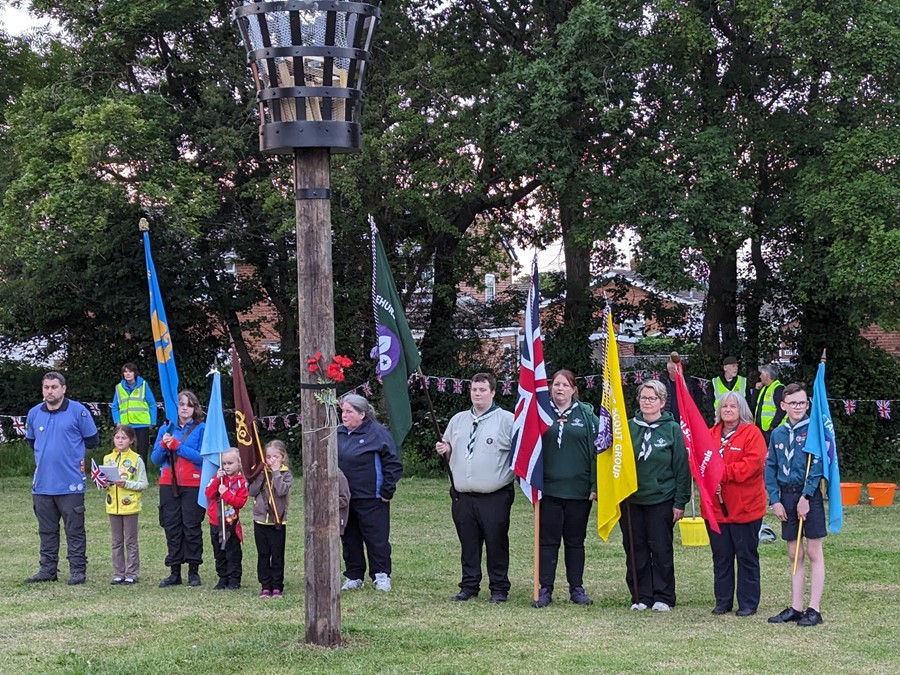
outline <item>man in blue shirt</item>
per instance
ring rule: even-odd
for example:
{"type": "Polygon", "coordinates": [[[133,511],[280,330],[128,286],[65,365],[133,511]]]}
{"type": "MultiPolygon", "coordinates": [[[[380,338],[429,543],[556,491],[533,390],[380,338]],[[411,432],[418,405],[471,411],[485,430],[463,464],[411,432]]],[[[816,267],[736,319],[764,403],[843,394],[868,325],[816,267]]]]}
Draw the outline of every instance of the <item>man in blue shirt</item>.
{"type": "Polygon", "coordinates": [[[38,520],[40,540],[40,570],[24,581],[31,583],[57,580],[60,536],[59,523],[61,517],[66,532],[67,556],[70,567],[69,585],[85,584],[87,566],[85,520],[85,450],[99,446],[99,436],[94,421],[86,407],[65,397],[66,380],[59,372],[48,372],[42,379],[43,403],[32,408],[27,415],[26,440],[34,450],[36,465],[32,490],[34,511],[38,520]]]}

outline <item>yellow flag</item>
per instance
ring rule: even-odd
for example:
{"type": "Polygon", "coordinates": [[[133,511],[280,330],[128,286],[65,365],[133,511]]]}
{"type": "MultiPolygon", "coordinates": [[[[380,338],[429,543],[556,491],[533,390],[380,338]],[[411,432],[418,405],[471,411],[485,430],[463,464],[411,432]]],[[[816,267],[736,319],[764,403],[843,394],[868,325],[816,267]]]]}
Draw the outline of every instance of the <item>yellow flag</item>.
{"type": "Polygon", "coordinates": [[[621,516],[620,502],[637,490],[636,466],[624,402],[617,346],[612,320],[611,311],[606,309],[607,332],[602,395],[601,426],[607,425],[606,433],[601,429],[598,441],[606,437],[606,441],[601,444],[601,448],[609,443],[608,447],[597,456],[597,482],[598,534],[605,542],[621,516]]]}

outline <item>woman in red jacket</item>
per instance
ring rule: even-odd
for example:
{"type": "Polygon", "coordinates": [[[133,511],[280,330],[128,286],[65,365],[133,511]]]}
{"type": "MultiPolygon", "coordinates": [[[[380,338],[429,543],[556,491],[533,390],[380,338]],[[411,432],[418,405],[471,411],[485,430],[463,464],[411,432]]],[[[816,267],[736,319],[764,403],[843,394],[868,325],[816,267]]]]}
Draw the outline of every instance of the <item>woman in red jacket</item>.
{"type": "Polygon", "coordinates": [[[766,511],[767,497],[764,482],[764,471],[767,448],[763,435],[753,422],[752,414],[744,397],[739,392],[728,392],[721,397],[716,416],[716,424],[711,430],[712,438],[720,441],[720,449],[725,465],[725,472],[713,503],[714,514],[722,532],[715,533],[707,523],[714,564],[714,589],[716,604],[711,613],[718,615],[732,611],[735,590],[735,561],[737,565],[737,616],[749,616],[756,613],[760,597],[760,567],[758,551],[759,530],[766,511]]]}

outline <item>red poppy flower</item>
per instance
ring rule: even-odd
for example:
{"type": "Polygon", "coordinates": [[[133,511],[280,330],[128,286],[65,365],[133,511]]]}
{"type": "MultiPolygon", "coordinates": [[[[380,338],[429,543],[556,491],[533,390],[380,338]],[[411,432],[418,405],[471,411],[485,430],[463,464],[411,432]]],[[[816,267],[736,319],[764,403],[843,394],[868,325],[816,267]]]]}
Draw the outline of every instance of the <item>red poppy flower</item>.
{"type": "Polygon", "coordinates": [[[335,382],[343,382],[345,378],[344,377],[343,369],[337,363],[332,363],[327,366],[325,371],[326,377],[335,382]]]}

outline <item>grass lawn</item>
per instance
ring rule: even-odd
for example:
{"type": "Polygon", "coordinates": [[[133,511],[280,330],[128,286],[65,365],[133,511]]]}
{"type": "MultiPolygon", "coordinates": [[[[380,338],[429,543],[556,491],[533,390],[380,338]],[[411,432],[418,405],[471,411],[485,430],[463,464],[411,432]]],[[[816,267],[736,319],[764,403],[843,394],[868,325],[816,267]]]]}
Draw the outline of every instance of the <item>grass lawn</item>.
{"type": "Polygon", "coordinates": [[[863,505],[846,509],[844,531],[825,540],[827,580],[822,610],[826,623],[814,629],[769,625],[765,619],[785,607],[790,595],[786,548],[783,542],[761,545],[763,594],[757,617],[713,616],[711,556],[708,548],[681,546],[676,533],[677,608],[669,614],[631,612],[624,582],[624,555],[617,529],[607,544],[588,532],[586,586],[595,603],[591,608],[568,605],[562,561],[558,572],[556,603],[543,610],[531,609],[531,510],[519,493],[513,510],[512,594],[506,605],[489,605],[486,581],[479,597],[467,603],[449,603],[459,580],[459,548],[451,520],[445,480],[403,479],[393,504],[394,590],[386,595],[368,586],[342,596],[344,648],[328,649],[304,646],[302,495],[295,490],[288,534],[286,597],[281,600],[260,600],[255,579],[256,554],[250,526],[244,548],[244,589],[235,593],[213,592],[214,574],[208,541],[201,588],[156,588],[164,575],[164,534],[157,524],[157,488],[147,490],[141,524],[142,580],[135,588],[111,587],[109,532],[100,492],[88,493],[89,583],[69,588],[64,560],[59,583],[24,585],[21,580],[38,570],[38,538],[27,478],[0,479],[3,554],[0,569],[0,673],[566,673],[611,672],[894,673],[899,670],[900,524],[898,506],[876,508],[863,505]]]}

